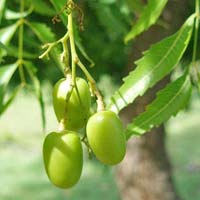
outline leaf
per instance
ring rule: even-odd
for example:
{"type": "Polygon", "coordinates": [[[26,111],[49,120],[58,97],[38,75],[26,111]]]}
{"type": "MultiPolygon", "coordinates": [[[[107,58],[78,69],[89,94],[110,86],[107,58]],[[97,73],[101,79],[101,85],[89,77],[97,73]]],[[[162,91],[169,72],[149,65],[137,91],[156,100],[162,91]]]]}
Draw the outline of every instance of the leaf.
{"type": "Polygon", "coordinates": [[[46,16],[50,16],[50,17],[54,15],[55,13],[53,9],[46,1],[42,0],[31,0],[27,3],[31,4],[30,3],[33,5],[34,9],[35,12],[40,14],[41,15],[46,16]]]}
{"type": "Polygon", "coordinates": [[[9,20],[18,19],[22,17],[24,17],[24,18],[30,14],[32,12],[33,8],[32,7],[28,10],[23,12],[24,13],[17,12],[7,9],[5,11],[5,19],[9,20]]]}
{"type": "MultiPolygon", "coordinates": [[[[44,24],[40,23],[28,23],[28,25],[33,31],[37,36],[39,40],[43,43],[47,43],[55,41],[55,37],[54,33],[50,30],[51,29],[44,24]]],[[[64,66],[61,62],[59,58],[59,55],[58,48],[54,47],[51,51],[50,53],[50,57],[56,62],[56,66],[63,72],[64,66]]]]}
{"type": "MultiPolygon", "coordinates": [[[[8,26],[4,28],[0,29],[0,42],[4,45],[8,45],[13,36],[16,31],[19,24],[17,23],[15,23],[15,24],[8,26]]],[[[1,59],[8,53],[4,50],[6,49],[0,48],[0,59],[1,59]]]]}
{"type": "MultiPolygon", "coordinates": [[[[18,56],[18,47],[17,47],[13,45],[9,45],[6,49],[8,53],[8,55],[13,57],[18,58],[19,54],[18,56]]],[[[34,59],[38,58],[38,54],[32,52],[32,53],[25,50],[23,50],[23,58],[26,59],[34,59]]]]}
{"type": "Polygon", "coordinates": [[[110,6],[105,4],[100,3],[97,1],[89,1],[89,5],[91,8],[95,13],[99,21],[100,25],[102,25],[107,33],[107,34],[111,40],[115,40],[115,39],[120,37],[126,33],[127,31],[126,26],[124,26],[124,21],[122,20],[122,16],[119,12],[119,8],[116,8],[115,5],[110,6]],[[105,19],[106,16],[106,21],[105,19]]]}
{"type": "MultiPolygon", "coordinates": [[[[75,41],[76,45],[81,53],[90,64],[91,67],[94,66],[94,62],[93,61],[89,56],[85,50],[85,49],[82,44],[81,39],[78,33],[77,28],[75,25],[74,27],[75,41]]],[[[66,1],[63,0],[59,1],[54,0],[50,0],[53,5],[55,8],[58,14],[61,11],[66,4],[66,1]]],[[[60,17],[62,21],[65,26],[67,25],[67,15],[64,11],[64,13],[62,13],[60,17]]],[[[61,70],[64,67],[60,67],[61,70]]]]}
{"type": "Polygon", "coordinates": [[[90,67],[93,67],[95,65],[94,61],[90,58],[85,49],[83,45],[82,44],[81,37],[80,39],[79,33],[76,26],[74,26],[74,30],[75,40],[76,45],[81,53],[84,57],[90,64],[90,67]]]}
{"type": "Polygon", "coordinates": [[[131,10],[134,12],[141,13],[143,11],[144,7],[144,6],[141,0],[133,0],[135,1],[131,0],[126,0],[126,2],[131,10]]]}
{"type": "Polygon", "coordinates": [[[13,101],[19,92],[22,88],[22,87],[20,84],[18,87],[17,86],[13,92],[12,90],[12,93],[8,100],[6,101],[7,102],[2,105],[2,109],[0,109],[0,115],[2,115],[10,105],[13,101]]]}
{"type": "Polygon", "coordinates": [[[133,27],[130,32],[126,35],[125,39],[125,43],[126,43],[132,39],[133,39],[138,35],[149,28],[152,25],[156,22],[160,15],[167,2],[167,0],[149,0],[147,6],[145,7],[141,16],[137,22],[133,27]]]}
{"type": "Polygon", "coordinates": [[[7,45],[9,43],[17,29],[17,28],[19,25],[20,24],[17,23],[13,24],[9,26],[5,27],[1,29],[0,30],[0,41],[5,45],[7,45]]]}
{"type": "Polygon", "coordinates": [[[1,25],[1,21],[4,13],[5,5],[6,0],[1,0],[0,3],[0,23],[1,25]]]}
{"type": "Polygon", "coordinates": [[[0,112],[1,114],[3,103],[4,98],[5,94],[5,91],[8,84],[13,75],[16,70],[18,66],[18,64],[16,63],[12,64],[11,64],[0,67],[0,112]]]}
{"type": "Polygon", "coordinates": [[[28,22],[28,25],[36,35],[40,41],[44,43],[49,42],[53,42],[55,40],[55,36],[54,34],[51,30],[47,25],[43,23],[33,22],[28,22]]]}
{"type": "Polygon", "coordinates": [[[42,123],[43,131],[45,131],[46,123],[45,110],[43,98],[42,92],[39,79],[37,78],[36,73],[37,70],[34,65],[30,62],[29,61],[25,61],[24,64],[29,75],[33,83],[33,84],[35,91],[36,96],[39,102],[40,108],[41,109],[42,123]]]}
{"type": "Polygon", "coordinates": [[[184,108],[187,104],[191,95],[192,87],[190,80],[190,77],[187,75],[183,75],[175,81],[171,83],[170,83],[163,89],[157,93],[157,97],[156,98],[151,104],[147,106],[146,111],[141,114],[134,119],[132,123],[128,125],[127,130],[127,138],[128,138],[132,135],[140,135],[150,130],[151,128],[159,126],[162,123],[168,120],[172,115],[175,116],[178,112],[179,111],[184,108]]]}
{"type": "Polygon", "coordinates": [[[66,27],[67,25],[67,17],[68,17],[65,11],[63,11],[63,9],[65,6],[67,2],[66,0],[58,0],[60,1],[56,0],[50,0],[50,1],[54,7],[57,13],[55,14],[59,14],[59,16],[66,27]]]}
{"type": "Polygon", "coordinates": [[[7,49],[5,45],[1,42],[0,43],[0,49],[3,49],[7,51],[7,49]]]}
{"type": "Polygon", "coordinates": [[[108,4],[112,4],[116,3],[116,0],[99,0],[100,3],[108,4]]]}
{"type": "Polygon", "coordinates": [[[123,79],[124,83],[115,93],[111,98],[111,102],[108,107],[108,109],[113,111],[117,113],[118,112],[129,104],[133,102],[136,97],[140,95],[141,97],[145,93],[147,89],[152,87],[154,85],[165,76],[174,68],[181,58],[187,47],[191,37],[193,26],[194,19],[194,15],[191,15],[178,32],[171,36],[166,38],[159,42],[151,46],[151,47],[148,51],[144,52],[144,56],[136,62],[137,66],[136,69],[131,72],[127,77],[123,79]]]}

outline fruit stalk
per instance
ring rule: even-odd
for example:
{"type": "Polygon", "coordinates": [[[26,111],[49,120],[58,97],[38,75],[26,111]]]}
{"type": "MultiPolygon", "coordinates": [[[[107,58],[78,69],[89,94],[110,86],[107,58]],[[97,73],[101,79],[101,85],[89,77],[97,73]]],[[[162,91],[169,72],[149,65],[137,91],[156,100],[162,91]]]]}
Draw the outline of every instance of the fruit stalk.
{"type": "Polygon", "coordinates": [[[23,68],[23,41],[24,25],[23,13],[24,11],[24,0],[21,0],[20,3],[20,10],[21,16],[19,20],[19,27],[18,44],[18,60],[19,66],[18,64],[19,72],[19,73],[21,81],[22,86],[24,86],[26,82],[23,68]]]}

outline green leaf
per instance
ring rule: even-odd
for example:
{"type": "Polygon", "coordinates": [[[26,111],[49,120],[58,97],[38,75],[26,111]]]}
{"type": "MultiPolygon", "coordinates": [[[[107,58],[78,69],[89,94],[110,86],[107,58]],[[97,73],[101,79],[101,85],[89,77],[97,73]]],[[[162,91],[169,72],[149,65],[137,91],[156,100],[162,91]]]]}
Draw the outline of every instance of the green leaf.
{"type": "Polygon", "coordinates": [[[90,58],[85,49],[83,45],[82,44],[81,37],[80,39],[79,33],[76,26],[74,26],[74,30],[75,40],[76,45],[81,53],[84,57],[90,64],[90,67],[93,67],[95,65],[94,61],[90,58]]]}
{"type": "Polygon", "coordinates": [[[152,87],[154,85],[165,76],[174,68],[181,58],[187,47],[190,40],[193,27],[194,15],[191,15],[178,32],[171,36],[164,39],[156,44],[152,45],[148,51],[144,52],[144,56],[136,62],[137,66],[136,69],[131,72],[127,77],[123,79],[124,83],[115,93],[111,98],[111,102],[108,107],[108,109],[113,111],[117,113],[118,112],[129,104],[133,102],[136,97],[140,95],[141,97],[145,93],[147,89],[152,87]]]}
{"type": "Polygon", "coordinates": [[[30,4],[30,2],[32,6],[33,4],[34,10],[35,12],[40,14],[41,15],[46,16],[50,16],[50,17],[54,15],[55,15],[55,11],[53,9],[46,1],[42,0],[31,0],[27,2],[30,4]]]}
{"type": "MultiPolygon", "coordinates": [[[[10,44],[6,49],[8,53],[8,55],[13,57],[18,58],[19,54],[18,56],[18,47],[15,46],[10,44]]],[[[24,59],[34,59],[38,58],[38,54],[32,52],[32,53],[25,50],[23,50],[23,55],[24,59]]]]}
{"type": "Polygon", "coordinates": [[[186,106],[188,102],[191,95],[192,87],[190,80],[190,77],[187,75],[183,75],[175,81],[171,83],[170,83],[163,89],[157,93],[157,97],[156,98],[151,104],[147,106],[146,111],[141,114],[134,119],[132,123],[127,126],[127,138],[128,138],[132,135],[140,135],[150,130],[151,128],[159,126],[162,123],[167,121],[172,115],[174,116],[182,109],[186,106]]]}
{"type": "MultiPolygon", "coordinates": [[[[17,23],[14,24],[6,27],[5,27],[1,29],[0,30],[0,41],[3,45],[7,46],[5,45],[8,45],[13,36],[16,31],[19,24],[17,23]]],[[[5,56],[7,54],[6,50],[2,48],[0,48],[0,59],[4,58],[2,57],[5,56]]]]}
{"type": "Polygon", "coordinates": [[[156,22],[160,15],[163,9],[167,2],[167,0],[149,0],[147,5],[143,11],[142,15],[141,16],[137,22],[133,27],[130,32],[126,35],[125,39],[125,43],[126,43],[132,39],[133,39],[138,35],[149,28],[152,25],[156,22]]]}
{"type": "Polygon", "coordinates": [[[14,91],[13,90],[11,95],[6,102],[6,104],[5,102],[2,106],[2,109],[0,109],[0,115],[2,115],[10,105],[13,101],[19,92],[22,88],[22,86],[20,85],[17,87],[16,87],[14,91]]]}
{"type": "Polygon", "coordinates": [[[0,3],[0,23],[1,25],[1,21],[4,13],[5,5],[6,0],[1,0],[0,3]]]}
{"type": "Polygon", "coordinates": [[[36,35],[40,41],[44,43],[49,42],[53,42],[55,40],[55,36],[53,32],[51,30],[47,25],[43,23],[33,22],[29,22],[27,23],[28,25],[36,35]]]}
{"type": "MultiPolygon", "coordinates": [[[[49,27],[48,28],[45,24],[39,23],[28,23],[28,25],[33,31],[37,36],[39,40],[43,43],[47,43],[55,41],[55,36],[53,32],[51,31],[49,27]]],[[[56,65],[63,73],[64,66],[61,62],[59,58],[59,56],[58,47],[57,49],[56,47],[52,49],[50,53],[50,57],[55,61],[57,65],[56,65]]]]}
{"type": "Polygon", "coordinates": [[[119,12],[119,9],[117,8],[113,5],[110,6],[102,3],[100,3],[97,1],[89,1],[89,3],[90,7],[94,10],[95,14],[96,14],[100,24],[104,27],[107,34],[110,38],[112,40],[114,40],[119,37],[123,35],[127,32],[126,26],[124,26],[124,20],[122,20],[122,16],[119,12]]]}
{"type": "Polygon", "coordinates": [[[9,43],[17,29],[17,28],[19,25],[20,24],[16,23],[15,24],[5,27],[1,29],[0,30],[0,41],[5,45],[7,45],[9,43]]]}
{"type": "Polygon", "coordinates": [[[7,52],[7,49],[5,45],[1,42],[0,43],[0,47],[1,49],[5,49],[7,52]]]}
{"type": "MultiPolygon", "coordinates": [[[[74,26],[75,40],[76,45],[81,53],[85,58],[87,60],[91,63],[90,64],[91,67],[94,66],[94,63],[92,59],[90,58],[85,50],[85,49],[82,44],[81,39],[78,33],[77,28],[78,27],[74,26]]],[[[58,14],[63,8],[65,4],[66,6],[66,1],[64,0],[58,1],[54,0],[50,0],[53,5],[55,8],[58,14]]],[[[61,19],[64,25],[67,25],[67,15],[64,11],[60,16],[61,19]]],[[[63,67],[60,63],[60,69],[63,69],[63,67]]]]}
{"type": "Polygon", "coordinates": [[[126,2],[131,10],[134,12],[141,13],[143,11],[144,7],[144,5],[141,0],[126,0],[126,2]]]}
{"type": "Polygon", "coordinates": [[[7,9],[5,11],[5,19],[9,20],[18,19],[22,17],[24,17],[24,18],[30,14],[32,12],[33,8],[32,7],[28,10],[23,12],[24,13],[17,12],[7,9]]]}
{"type": "Polygon", "coordinates": [[[108,4],[112,4],[116,3],[116,0],[99,0],[100,3],[108,4]]]}
{"type": "Polygon", "coordinates": [[[36,73],[37,69],[35,67],[31,62],[27,61],[25,61],[24,64],[29,75],[33,83],[33,84],[35,91],[36,96],[39,102],[40,108],[41,109],[42,123],[43,131],[45,131],[46,123],[45,112],[45,108],[43,98],[42,92],[39,79],[37,78],[36,73]]]}
{"type": "Polygon", "coordinates": [[[67,2],[66,0],[58,0],[60,1],[56,0],[50,0],[50,1],[54,7],[57,13],[55,14],[60,14],[59,16],[66,27],[67,25],[67,19],[68,17],[65,11],[63,11],[63,9],[67,2]],[[64,12],[61,12],[62,11],[64,12]]]}
{"type": "Polygon", "coordinates": [[[16,63],[12,64],[11,64],[0,67],[0,113],[2,112],[3,106],[2,108],[4,99],[5,96],[6,88],[9,82],[12,77],[18,66],[18,64],[16,63]]]}

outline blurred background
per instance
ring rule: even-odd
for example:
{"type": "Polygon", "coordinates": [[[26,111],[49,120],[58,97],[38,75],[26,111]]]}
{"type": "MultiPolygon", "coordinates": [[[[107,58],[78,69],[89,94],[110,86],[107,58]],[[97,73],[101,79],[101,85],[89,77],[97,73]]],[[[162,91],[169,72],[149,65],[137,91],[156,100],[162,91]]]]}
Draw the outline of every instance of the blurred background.
{"type": "MultiPolygon", "coordinates": [[[[200,150],[199,146],[200,136],[200,106],[199,95],[194,88],[189,105],[186,110],[179,113],[175,118],[171,118],[165,125],[140,138],[134,138],[130,140],[127,149],[127,155],[123,162],[117,167],[106,167],[94,159],[89,160],[85,148],[83,174],[78,184],[70,190],[62,190],[57,188],[50,183],[44,170],[42,156],[42,145],[44,137],[42,130],[42,121],[39,104],[32,90],[26,89],[19,93],[12,104],[0,117],[0,200],[7,200],[62,200],[66,199],[73,200],[96,200],[101,199],[116,200],[120,199],[127,200],[176,200],[180,199],[187,200],[200,200],[200,150]]],[[[194,0],[169,0],[159,22],[132,42],[125,46],[123,42],[124,35],[129,31],[132,23],[140,15],[140,9],[133,9],[131,1],[113,0],[76,1],[83,10],[85,31],[80,33],[82,45],[95,63],[95,67],[90,70],[97,81],[99,87],[107,101],[118,86],[122,83],[122,79],[134,66],[134,61],[141,57],[142,51],[148,49],[150,45],[170,34],[174,33],[194,10],[194,0]]],[[[42,52],[41,46],[42,42],[37,39],[29,29],[25,29],[25,50],[31,53],[25,55],[37,68],[37,75],[41,81],[44,100],[46,120],[47,120],[46,133],[56,130],[58,125],[53,111],[51,94],[54,83],[63,76],[55,61],[41,60],[36,59],[42,52]]],[[[56,14],[50,2],[39,0],[35,1],[25,1],[25,8],[32,4],[34,8],[33,13],[26,18],[30,20],[44,23],[52,29],[57,39],[63,35],[66,30],[62,23],[52,24],[51,19],[56,14]],[[41,8],[42,3],[47,9],[41,8]]],[[[169,80],[168,76],[164,81],[150,91],[142,98],[137,99],[135,103],[122,112],[121,116],[126,124],[131,118],[144,110],[145,105],[155,97],[155,92],[169,80]]],[[[10,54],[5,57],[2,66],[15,60],[14,50],[18,40],[16,34],[9,45],[10,54]]],[[[178,69],[173,76],[190,63],[192,55],[192,40],[178,69]]],[[[19,0],[6,1],[4,9],[18,11],[19,0]]],[[[17,73],[12,79],[7,91],[7,96],[20,81],[17,73]]],[[[3,15],[0,28],[6,27],[16,21],[3,15]]],[[[88,63],[83,56],[83,62],[88,63]]],[[[141,1],[145,6],[145,1],[141,1]]]]}

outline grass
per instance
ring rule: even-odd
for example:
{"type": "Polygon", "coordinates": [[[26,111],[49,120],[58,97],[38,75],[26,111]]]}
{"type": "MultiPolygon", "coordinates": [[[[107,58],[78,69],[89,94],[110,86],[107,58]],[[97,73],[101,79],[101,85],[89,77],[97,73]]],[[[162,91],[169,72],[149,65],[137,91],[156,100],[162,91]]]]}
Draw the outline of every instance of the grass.
{"type": "MultiPolygon", "coordinates": [[[[87,159],[87,155],[85,153],[85,160],[83,172],[80,182],[72,190],[62,190],[55,187],[50,183],[44,171],[41,154],[42,150],[41,147],[44,136],[42,132],[39,106],[36,100],[30,95],[23,94],[18,97],[14,103],[0,119],[0,176],[0,199],[3,200],[66,200],[100,200],[104,199],[113,200],[119,200],[119,194],[113,177],[114,169],[104,167],[96,161],[91,161],[87,159]]],[[[179,115],[168,123],[167,128],[168,132],[166,144],[173,166],[173,176],[177,190],[184,200],[193,200],[200,200],[200,150],[199,146],[200,136],[199,132],[200,128],[199,118],[200,104],[198,101],[194,101],[191,108],[188,112],[179,115]]],[[[46,102],[47,128],[47,133],[57,129],[57,123],[51,105],[46,102]]]]}

